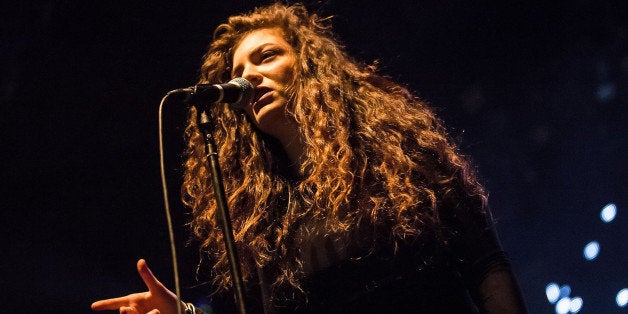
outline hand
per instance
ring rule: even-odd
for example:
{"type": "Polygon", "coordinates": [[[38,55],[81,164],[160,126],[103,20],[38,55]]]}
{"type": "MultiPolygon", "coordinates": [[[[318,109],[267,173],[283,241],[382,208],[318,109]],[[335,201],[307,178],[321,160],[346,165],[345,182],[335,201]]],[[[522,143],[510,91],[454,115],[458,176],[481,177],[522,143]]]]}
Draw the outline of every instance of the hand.
{"type": "Polygon", "coordinates": [[[140,259],[137,264],[137,269],[142,279],[148,288],[147,292],[131,294],[123,297],[113,298],[94,302],[91,306],[92,310],[98,311],[105,310],[118,310],[122,314],[173,314],[177,313],[177,306],[181,307],[183,313],[184,304],[178,300],[175,294],[167,289],[152,273],[143,259],[140,259]]]}

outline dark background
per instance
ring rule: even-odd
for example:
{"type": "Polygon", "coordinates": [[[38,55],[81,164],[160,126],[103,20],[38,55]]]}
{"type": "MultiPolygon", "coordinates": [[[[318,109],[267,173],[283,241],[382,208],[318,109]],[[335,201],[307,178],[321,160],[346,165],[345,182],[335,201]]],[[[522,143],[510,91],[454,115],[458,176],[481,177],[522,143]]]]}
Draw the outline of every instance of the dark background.
{"type": "MultiPolygon", "coordinates": [[[[627,312],[615,305],[615,294],[628,286],[626,133],[628,93],[628,11],[622,1],[424,1],[327,1],[305,1],[310,10],[333,16],[335,32],[353,56],[368,63],[379,59],[381,70],[429,101],[460,141],[462,150],[472,157],[491,196],[491,204],[504,247],[509,252],[531,313],[554,313],[554,307],[545,296],[545,286],[551,282],[571,286],[571,296],[585,300],[581,313],[627,312]],[[581,253],[585,244],[594,239],[601,244],[600,256],[587,262],[581,253]],[[618,205],[617,219],[605,225],[598,212],[609,202],[618,205]]],[[[2,102],[2,240],[0,313],[88,313],[91,301],[145,289],[134,268],[137,258],[146,258],[154,271],[169,287],[173,287],[171,262],[159,174],[157,128],[157,110],[160,99],[171,89],[194,85],[203,52],[210,41],[213,29],[230,15],[247,11],[268,1],[205,1],[201,2],[149,1],[23,1],[2,5],[2,77],[0,95],[2,102]]],[[[173,100],[165,108],[166,163],[179,253],[184,298],[197,302],[210,288],[194,283],[195,247],[185,247],[187,210],[180,205],[177,196],[181,173],[182,131],[186,109],[173,100]]]]}

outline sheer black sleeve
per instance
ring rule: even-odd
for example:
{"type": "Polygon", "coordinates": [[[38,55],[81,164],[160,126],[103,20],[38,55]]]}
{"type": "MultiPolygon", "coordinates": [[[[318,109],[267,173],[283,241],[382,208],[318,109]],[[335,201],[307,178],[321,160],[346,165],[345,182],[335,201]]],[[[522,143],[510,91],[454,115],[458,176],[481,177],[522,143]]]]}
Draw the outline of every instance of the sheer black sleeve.
{"type": "Polygon", "coordinates": [[[502,249],[495,230],[490,212],[480,213],[460,208],[454,211],[451,222],[454,232],[451,244],[455,254],[461,262],[461,272],[472,296],[478,308],[481,313],[526,313],[525,303],[513,272],[508,258],[502,249]]]}

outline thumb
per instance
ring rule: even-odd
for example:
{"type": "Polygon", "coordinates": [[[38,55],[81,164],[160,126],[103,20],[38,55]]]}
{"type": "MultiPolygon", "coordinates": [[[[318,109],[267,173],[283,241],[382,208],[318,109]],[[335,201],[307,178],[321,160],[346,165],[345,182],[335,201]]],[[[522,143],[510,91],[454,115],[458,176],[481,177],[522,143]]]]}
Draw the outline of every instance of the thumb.
{"type": "Polygon", "coordinates": [[[161,282],[156,278],[148,267],[147,263],[144,259],[140,259],[137,263],[137,269],[142,279],[148,288],[149,292],[153,292],[162,291],[166,289],[161,282]]]}

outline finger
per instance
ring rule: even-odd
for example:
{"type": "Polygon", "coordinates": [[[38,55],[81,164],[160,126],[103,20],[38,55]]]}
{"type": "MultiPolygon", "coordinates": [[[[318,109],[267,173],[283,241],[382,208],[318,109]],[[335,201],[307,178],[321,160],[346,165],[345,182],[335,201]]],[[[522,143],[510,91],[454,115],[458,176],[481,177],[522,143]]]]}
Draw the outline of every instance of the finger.
{"type": "Polygon", "coordinates": [[[154,292],[161,291],[165,289],[162,283],[156,278],[148,267],[147,263],[144,259],[140,259],[137,264],[137,269],[142,279],[148,288],[149,292],[154,292]]]}
{"type": "Polygon", "coordinates": [[[92,310],[98,311],[103,310],[115,310],[121,307],[128,305],[130,301],[128,296],[124,296],[126,297],[121,297],[102,300],[97,301],[93,303],[92,304],[91,306],[92,310]]]}
{"type": "Polygon", "coordinates": [[[160,311],[157,309],[153,309],[153,310],[146,313],[147,314],[160,314],[160,311]]]}
{"type": "Polygon", "coordinates": [[[119,308],[119,313],[122,314],[139,314],[139,313],[136,308],[130,307],[126,307],[124,306],[119,308]]]}

